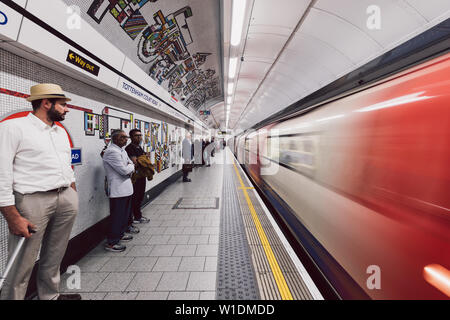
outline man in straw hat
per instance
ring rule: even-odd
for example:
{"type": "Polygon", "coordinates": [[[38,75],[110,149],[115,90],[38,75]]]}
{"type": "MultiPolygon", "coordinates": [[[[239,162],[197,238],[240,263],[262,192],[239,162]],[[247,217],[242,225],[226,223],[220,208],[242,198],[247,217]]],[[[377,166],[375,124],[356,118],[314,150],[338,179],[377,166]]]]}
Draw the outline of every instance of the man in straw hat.
{"type": "Polygon", "coordinates": [[[80,295],[59,295],[60,265],[66,250],[71,231],[78,209],[78,196],[76,190],[74,173],[71,167],[71,151],[69,141],[65,130],[54,123],[58,121],[63,121],[68,110],[66,102],[71,100],[66,97],[60,86],[53,84],[39,84],[31,87],[31,96],[26,100],[32,102],[33,112],[25,117],[6,121],[0,124],[0,210],[7,222],[10,232],[8,243],[8,250],[10,255],[18,244],[20,237],[25,236],[26,240],[8,275],[1,293],[1,300],[24,299],[27,290],[28,282],[40,250],[39,268],[37,274],[37,286],[39,299],[77,300],[81,299],[80,295]],[[30,229],[36,231],[32,236],[30,229]]]}

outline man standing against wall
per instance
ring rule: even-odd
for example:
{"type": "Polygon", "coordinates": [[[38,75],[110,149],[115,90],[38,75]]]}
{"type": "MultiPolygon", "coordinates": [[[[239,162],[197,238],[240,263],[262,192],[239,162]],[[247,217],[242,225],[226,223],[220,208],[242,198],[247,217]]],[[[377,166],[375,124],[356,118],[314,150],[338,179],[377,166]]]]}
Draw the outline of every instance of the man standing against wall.
{"type": "Polygon", "coordinates": [[[129,218],[131,214],[131,197],[133,193],[133,186],[131,180],[131,176],[134,171],[135,167],[133,163],[129,158],[124,148],[129,138],[123,130],[117,130],[112,133],[111,138],[112,142],[103,155],[103,162],[108,183],[108,187],[110,204],[110,220],[109,231],[107,237],[107,242],[105,245],[105,250],[116,252],[124,251],[126,247],[120,243],[130,241],[134,238],[130,235],[124,234],[127,230],[129,218]]]}
{"type": "Polygon", "coordinates": [[[192,170],[191,167],[192,152],[191,147],[190,136],[191,136],[189,132],[186,132],[186,136],[182,142],[182,155],[184,162],[183,167],[182,165],[183,178],[183,182],[190,182],[191,180],[192,179],[188,179],[188,173],[192,170]]]}
{"type": "Polygon", "coordinates": [[[8,120],[0,124],[0,210],[7,221],[10,232],[8,243],[8,250],[10,257],[22,236],[26,238],[24,245],[13,265],[1,293],[1,300],[24,299],[31,274],[40,250],[39,268],[37,275],[37,287],[39,299],[78,300],[82,297],[78,294],[59,294],[60,276],[60,265],[66,250],[70,235],[78,210],[78,196],[76,190],[74,173],[71,167],[71,150],[68,136],[64,129],[55,124],[56,121],[63,121],[68,110],[66,102],[71,100],[66,97],[60,86],[53,84],[39,84],[31,87],[31,96],[26,100],[32,102],[33,112],[22,118],[8,120]],[[33,235],[29,232],[35,230],[33,235]]]}
{"type": "MultiPolygon", "coordinates": [[[[144,197],[146,186],[146,176],[137,179],[133,185],[132,206],[132,214],[130,217],[128,225],[132,228],[132,222],[137,223],[148,223],[150,220],[142,215],[141,209],[141,205],[144,197]]],[[[132,162],[136,165],[137,163],[137,158],[141,156],[146,154],[140,145],[142,141],[142,134],[139,129],[132,129],[129,134],[130,134],[131,142],[125,149],[128,155],[132,162]]]]}

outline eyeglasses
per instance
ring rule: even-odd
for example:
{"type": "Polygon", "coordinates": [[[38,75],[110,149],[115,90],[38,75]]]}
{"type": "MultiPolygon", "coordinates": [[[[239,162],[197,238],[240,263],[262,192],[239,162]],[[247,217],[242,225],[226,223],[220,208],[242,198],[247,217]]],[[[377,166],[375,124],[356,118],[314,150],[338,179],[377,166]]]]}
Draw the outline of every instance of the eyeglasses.
{"type": "Polygon", "coordinates": [[[127,139],[130,137],[126,136],[119,136],[120,139],[127,139]]]}
{"type": "Polygon", "coordinates": [[[134,135],[132,136],[134,137],[142,137],[142,134],[136,134],[134,135]]]}

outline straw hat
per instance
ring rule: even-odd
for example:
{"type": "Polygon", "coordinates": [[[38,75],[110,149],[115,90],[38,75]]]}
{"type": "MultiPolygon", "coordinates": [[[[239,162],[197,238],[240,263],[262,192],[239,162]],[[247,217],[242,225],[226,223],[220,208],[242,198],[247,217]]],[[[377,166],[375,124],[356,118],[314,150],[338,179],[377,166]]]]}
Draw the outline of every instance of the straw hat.
{"type": "Polygon", "coordinates": [[[35,100],[52,98],[56,98],[65,99],[66,101],[70,101],[71,99],[66,97],[62,89],[59,85],[54,84],[44,83],[45,84],[40,84],[32,86],[30,90],[30,96],[26,100],[30,102],[35,100]]]}

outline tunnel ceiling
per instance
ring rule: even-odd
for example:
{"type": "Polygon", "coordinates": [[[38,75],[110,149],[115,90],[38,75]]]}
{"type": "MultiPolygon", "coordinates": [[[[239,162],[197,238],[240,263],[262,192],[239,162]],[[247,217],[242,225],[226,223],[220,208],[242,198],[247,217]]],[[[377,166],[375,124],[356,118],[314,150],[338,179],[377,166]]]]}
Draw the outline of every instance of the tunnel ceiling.
{"type": "Polygon", "coordinates": [[[77,5],[80,9],[81,17],[124,53],[144,71],[175,98],[191,110],[197,113],[199,117],[211,126],[213,122],[210,116],[200,116],[201,111],[208,110],[210,106],[223,99],[223,84],[220,27],[220,14],[219,1],[209,0],[63,0],[68,5],[77,5]]]}
{"type": "MultiPolygon", "coordinates": [[[[224,32],[224,96],[231,96],[228,129],[246,129],[343,76],[450,17],[450,0],[278,0],[247,0],[246,17],[240,45],[235,47],[229,45],[229,33],[232,8],[232,0],[223,0],[224,32]],[[229,59],[233,57],[239,57],[235,80],[228,79],[229,59]],[[228,93],[228,82],[234,82],[234,89],[228,93]]],[[[212,107],[212,113],[222,129],[226,126],[226,107],[223,103],[212,107]]]]}

